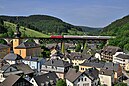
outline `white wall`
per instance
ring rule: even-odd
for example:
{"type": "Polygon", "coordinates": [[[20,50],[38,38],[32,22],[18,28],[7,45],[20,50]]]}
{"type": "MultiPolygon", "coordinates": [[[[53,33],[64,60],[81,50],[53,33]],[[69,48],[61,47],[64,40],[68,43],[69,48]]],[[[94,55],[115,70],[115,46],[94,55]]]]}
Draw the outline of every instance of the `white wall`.
{"type": "Polygon", "coordinates": [[[66,78],[66,82],[67,86],[74,86],[73,83],[72,83],[68,80],[66,78]]]}
{"type": "Polygon", "coordinates": [[[83,84],[89,84],[89,86],[91,86],[91,80],[84,74],[80,76],[74,83],[76,85],[80,84],[79,85],[79,86],[83,86],[83,84]],[[78,79],[80,79],[79,83],[78,80],[78,79]],[[86,77],[86,82],[85,80],[86,77]],[[83,78],[83,82],[82,80],[83,78]]]}
{"type": "Polygon", "coordinates": [[[33,86],[38,86],[35,80],[34,79],[33,77],[30,81],[31,84],[32,82],[33,86]]]}
{"type": "Polygon", "coordinates": [[[101,55],[98,53],[96,53],[95,56],[95,58],[99,58],[97,59],[101,60],[101,55]]]}
{"type": "Polygon", "coordinates": [[[100,81],[101,85],[106,84],[108,86],[112,86],[111,82],[112,84],[112,81],[111,76],[108,76],[99,74],[100,81]]]}

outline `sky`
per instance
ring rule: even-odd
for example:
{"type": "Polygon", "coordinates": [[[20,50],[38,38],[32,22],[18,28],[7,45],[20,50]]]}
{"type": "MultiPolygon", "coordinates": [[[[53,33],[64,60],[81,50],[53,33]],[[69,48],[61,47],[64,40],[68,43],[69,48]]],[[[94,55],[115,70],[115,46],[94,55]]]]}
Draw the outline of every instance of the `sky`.
{"type": "Polygon", "coordinates": [[[129,0],[0,0],[0,15],[17,16],[27,16],[37,14],[44,15],[48,15],[53,16],[59,18],[68,23],[75,25],[81,26],[98,27],[104,27],[110,24],[110,23],[127,15],[129,15],[129,0]]]}

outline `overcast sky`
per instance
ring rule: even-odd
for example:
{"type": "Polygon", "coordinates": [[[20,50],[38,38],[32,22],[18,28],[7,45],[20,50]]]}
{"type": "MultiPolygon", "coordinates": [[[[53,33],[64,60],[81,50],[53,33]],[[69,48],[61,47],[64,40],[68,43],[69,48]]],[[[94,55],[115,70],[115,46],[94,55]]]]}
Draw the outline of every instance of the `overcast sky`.
{"type": "Polygon", "coordinates": [[[57,17],[61,19],[66,22],[70,23],[74,25],[88,26],[93,27],[103,27],[109,24],[117,19],[121,18],[124,16],[129,15],[129,0],[0,0],[0,15],[5,15],[26,16],[36,14],[48,15],[57,17]]]}

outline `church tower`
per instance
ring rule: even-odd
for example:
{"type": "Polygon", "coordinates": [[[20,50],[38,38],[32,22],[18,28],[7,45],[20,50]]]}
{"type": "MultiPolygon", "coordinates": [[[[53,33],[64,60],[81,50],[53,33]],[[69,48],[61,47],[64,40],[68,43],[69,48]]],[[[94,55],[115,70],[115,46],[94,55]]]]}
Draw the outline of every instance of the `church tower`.
{"type": "Polygon", "coordinates": [[[20,27],[18,23],[16,27],[16,32],[14,33],[15,37],[13,40],[13,50],[15,53],[15,47],[17,47],[21,42],[21,38],[20,40],[21,34],[21,33],[19,29],[20,27]]]}

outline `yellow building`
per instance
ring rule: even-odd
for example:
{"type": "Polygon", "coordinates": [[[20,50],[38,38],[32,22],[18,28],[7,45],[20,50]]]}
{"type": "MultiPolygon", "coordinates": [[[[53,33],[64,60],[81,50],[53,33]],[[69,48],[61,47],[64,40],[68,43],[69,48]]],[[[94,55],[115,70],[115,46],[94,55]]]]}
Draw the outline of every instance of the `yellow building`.
{"type": "Polygon", "coordinates": [[[0,58],[4,58],[9,52],[10,54],[10,47],[6,45],[0,44],[0,58]]]}
{"type": "Polygon", "coordinates": [[[13,39],[13,50],[15,54],[19,54],[19,55],[23,57],[21,58],[25,58],[27,56],[40,56],[41,52],[41,47],[37,44],[34,42],[28,42],[28,41],[21,43],[21,39],[17,38],[15,39],[13,39]]]}
{"type": "Polygon", "coordinates": [[[23,57],[21,58],[25,58],[27,56],[40,56],[41,52],[41,47],[33,41],[34,42],[28,42],[30,41],[23,42],[23,40],[19,37],[21,37],[21,33],[19,29],[19,27],[21,26],[17,25],[16,30],[15,34],[14,32],[15,38],[13,40],[13,50],[15,54],[19,54],[19,55],[23,57]]]}

